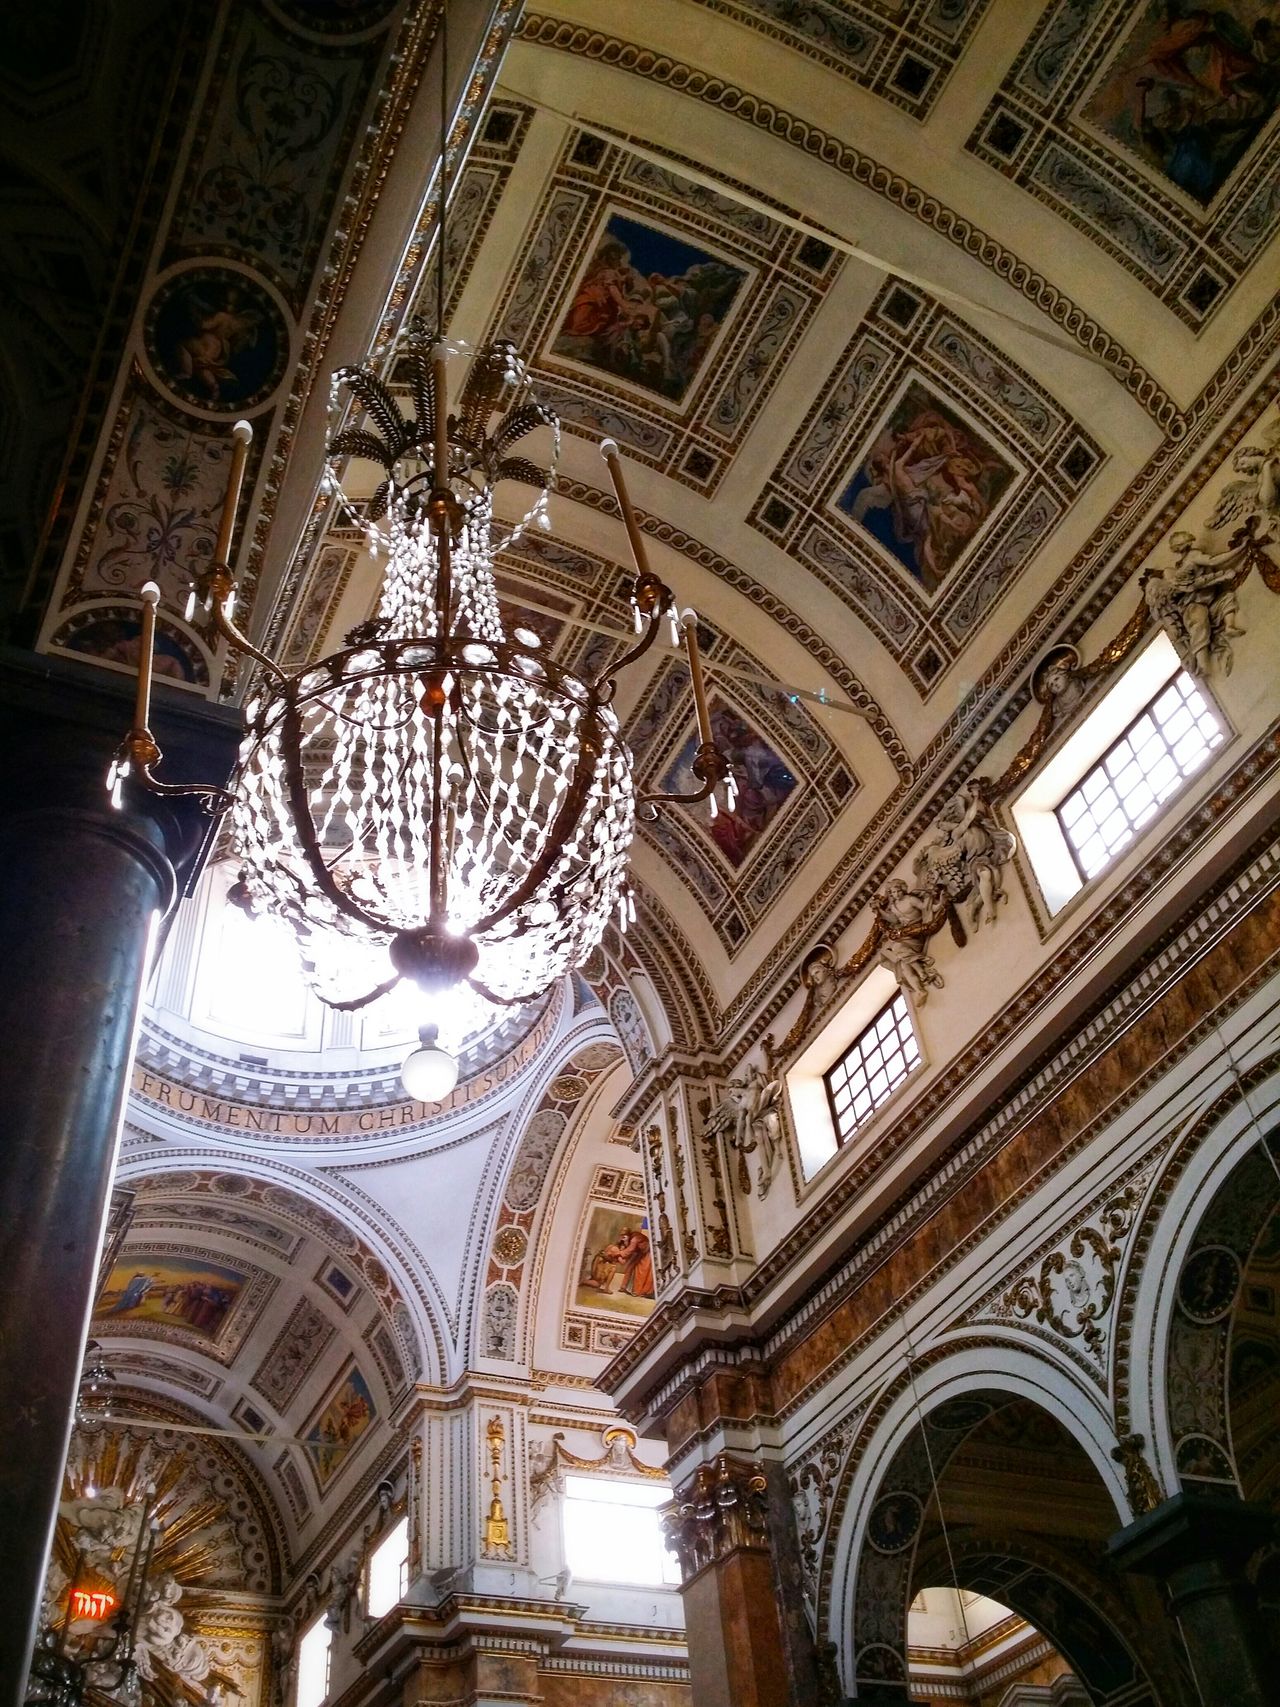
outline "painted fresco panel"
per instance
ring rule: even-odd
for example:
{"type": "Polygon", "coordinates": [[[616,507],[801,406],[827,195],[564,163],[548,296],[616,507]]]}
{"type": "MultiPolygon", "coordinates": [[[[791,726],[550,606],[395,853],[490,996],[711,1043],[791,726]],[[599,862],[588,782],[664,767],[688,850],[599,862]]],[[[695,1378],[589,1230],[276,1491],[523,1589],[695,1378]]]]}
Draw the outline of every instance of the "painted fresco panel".
{"type": "Polygon", "coordinates": [[[683,401],[700,372],[747,275],[741,268],[656,226],[614,213],[609,216],[550,348],[552,353],[676,402],[683,401]]]}
{"type": "Polygon", "coordinates": [[[1234,0],[1208,9],[1182,0],[1147,0],[1081,112],[1089,123],[1200,204],[1208,205],[1280,109],[1280,18],[1273,0],[1234,0]]]}
{"type": "Polygon", "coordinates": [[[347,1368],[304,1437],[318,1485],[322,1491],[333,1479],[356,1444],[377,1416],[377,1406],[365,1377],[354,1363],[347,1368]]]}
{"type": "Polygon", "coordinates": [[[654,1306],[654,1275],[647,1218],[629,1209],[592,1205],[584,1241],[574,1300],[576,1307],[616,1312],[631,1317],[648,1317],[654,1306]]]}
{"type": "MultiPolygon", "coordinates": [[[[730,760],[739,792],[732,812],[720,806],[715,817],[711,819],[705,806],[696,809],[706,833],[735,870],[741,866],[796,786],[796,779],[785,760],[772,748],[767,739],[731,706],[713,697],[710,706],[712,729],[715,742],[730,760]]],[[[692,792],[700,785],[691,768],[698,746],[697,734],[691,735],[660,781],[662,792],[692,792]]]]}
{"type": "Polygon", "coordinates": [[[152,1322],[185,1329],[211,1341],[216,1338],[249,1278],[242,1271],[209,1262],[179,1258],[124,1258],[113,1267],[94,1315],[107,1331],[113,1321],[152,1322]]]}
{"type": "Polygon", "coordinates": [[[912,380],[889,411],[837,499],[837,508],[875,540],[928,593],[933,593],[982,531],[1015,477],[1015,469],[980,433],[937,394],[917,380],[912,380]]]}

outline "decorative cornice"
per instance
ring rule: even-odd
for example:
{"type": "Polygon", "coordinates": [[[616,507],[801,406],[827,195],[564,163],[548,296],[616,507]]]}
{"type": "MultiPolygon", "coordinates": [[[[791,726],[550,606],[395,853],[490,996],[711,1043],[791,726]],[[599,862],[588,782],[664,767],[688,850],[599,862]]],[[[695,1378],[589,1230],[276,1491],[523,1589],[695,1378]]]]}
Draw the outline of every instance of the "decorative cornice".
{"type": "Polygon", "coordinates": [[[670,1504],[662,1508],[662,1522],[671,1549],[677,1553],[686,1587],[704,1569],[742,1550],[767,1551],[769,1547],[767,1512],[767,1480],[761,1464],[743,1461],[722,1452],[712,1464],[700,1466],[670,1504]]]}
{"type": "MultiPolygon", "coordinates": [[[[1069,1041],[1022,1079],[981,1126],[961,1134],[939,1160],[931,1176],[889,1207],[849,1256],[814,1285],[767,1331],[752,1331],[750,1317],[771,1284],[802,1259],[805,1251],[868,1184],[861,1169],[850,1170],[741,1288],[719,1288],[714,1293],[686,1291],[662,1302],[599,1378],[602,1388],[614,1396],[634,1381],[647,1359],[678,1329],[684,1346],[679,1366],[629,1398],[625,1411],[633,1420],[645,1410],[664,1414],[716,1364],[770,1366],[857,1288],[858,1280],[910,1240],[914,1228],[981,1168],[988,1157],[1051,1102],[1068,1078],[1078,1079],[1178,973],[1189,969],[1280,885],[1280,848],[1267,835],[1193,909],[1189,909],[1145,956],[1140,970],[1118,981],[1080,1018],[1069,1041]],[[721,1316],[715,1345],[688,1329],[692,1318],[721,1316]],[[732,1347],[723,1344],[726,1311],[737,1326],[732,1347]]],[[[931,1115],[956,1099],[1039,1001],[1046,1001],[1113,920],[1089,924],[1032,986],[1005,1009],[975,1044],[879,1145],[904,1143],[931,1115]]],[[[776,1409],[784,1417],[856,1354],[863,1335],[776,1409]]],[[[1205,1015],[1165,1053],[1152,1072],[1165,1070],[1200,1041],[1224,1011],[1205,1015]]],[[[928,1272],[929,1285],[971,1250],[978,1235],[965,1236],[928,1272]]],[[[1045,1168],[1057,1168],[1089,1140],[1097,1123],[1090,1119],[1045,1168]]],[[[1112,905],[1118,914],[1127,912],[1150,887],[1145,870],[1112,905]]],[[[1044,1171],[1009,1196],[994,1215],[1004,1218],[1047,1177],[1044,1171]]],[[[1150,1082],[1146,1071],[1105,1109],[1112,1119],[1150,1082]]],[[[1267,966],[1221,998],[1226,1009],[1238,1005],[1267,973],[1267,966]]],[[[1187,851],[1176,843],[1161,851],[1169,866],[1185,860],[1187,851]]],[[[903,1309],[920,1286],[895,1301],[903,1309]]],[[[1275,731],[1264,745],[1278,744],[1275,731]]]]}

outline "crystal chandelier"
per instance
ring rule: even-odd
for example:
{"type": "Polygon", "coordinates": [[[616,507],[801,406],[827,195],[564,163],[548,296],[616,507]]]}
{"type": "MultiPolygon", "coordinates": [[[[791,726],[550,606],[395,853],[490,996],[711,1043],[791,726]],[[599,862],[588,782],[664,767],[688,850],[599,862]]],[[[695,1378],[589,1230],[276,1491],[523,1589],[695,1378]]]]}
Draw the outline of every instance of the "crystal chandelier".
{"type": "MultiPolygon", "coordinates": [[[[205,790],[230,810],[231,841],[242,866],[238,898],[291,924],[319,993],[332,1006],[358,1009],[409,977],[434,1001],[465,982],[491,1003],[527,1002],[585,959],[615,914],[624,927],[631,907],[626,866],[638,807],[650,813],[659,800],[714,803],[718,787],[732,805],[733,776],[712,735],[693,612],[677,615],[671,591],[650,568],[612,441],[602,447],[636,562],[629,591],[636,634],[594,679],[575,675],[553,661],[533,629],[504,623],[494,580],[493,487],[505,479],[537,490],[531,518],[543,510],[554,471],[517,450],[539,428],[559,434],[554,415],[531,395],[525,367],[508,341],[487,345],[473,355],[453,413],[448,404],[449,349],[419,330],[404,340],[394,372],[409,394],[409,413],[371,368],[346,368],[336,376],[358,402],[365,422],[334,437],[330,456],[371,460],[384,476],[360,518],[388,554],[377,614],[348,636],[345,649],[291,673],[260,652],[235,625],[230,540],[251,430],[238,422],[218,551],[192,588],[220,635],[259,666],[245,710],[246,730],[229,796],[205,790]],[[649,652],[667,620],[685,651],[697,715],[696,789],[678,795],[637,797],[631,756],[612,705],[619,673],[649,652]],[[353,993],[335,987],[355,967],[377,981],[353,993]]],[[[114,784],[131,777],[152,788],[159,755],[148,727],[147,668],[155,617],[154,593],[146,588],[142,665],[134,727],[117,756],[114,784]]],[[[431,1026],[406,1075],[439,1097],[453,1087],[431,1026]]]]}

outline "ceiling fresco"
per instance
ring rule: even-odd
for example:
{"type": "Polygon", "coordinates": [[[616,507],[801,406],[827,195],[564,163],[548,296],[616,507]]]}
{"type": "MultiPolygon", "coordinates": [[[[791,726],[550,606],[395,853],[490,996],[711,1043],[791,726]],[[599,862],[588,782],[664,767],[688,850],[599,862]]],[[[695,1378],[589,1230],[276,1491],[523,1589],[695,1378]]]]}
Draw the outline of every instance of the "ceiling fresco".
{"type": "Polygon", "coordinates": [[[1187,9],[1185,16],[1153,0],[1060,0],[1045,11],[965,146],[1051,208],[1116,258],[1168,308],[1193,327],[1205,324],[1277,228],[1280,212],[1276,181],[1280,150],[1280,23],[1267,0],[1239,0],[1211,11],[1187,9]]]}
{"type": "MultiPolygon", "coordinates": [[[[1147,0],[848,0],[616,0],[565,0],[547,13],[464,9],[481,72],[455,100],[455,176],[445,241],[446,320],[460,341],[513,337],[566,428],[548,526],[500,551],[499,595],[565,668],[590,675],[627,643],[630,557],[597,445],[617,438],[653,567],[698,614],[715,727],[740,784],[735,813],[673,812],[641,825],[633,858],[638,921],[605,940],[543,1010],[510,1019],[445,1109],[405,1101],[391,1053],[365,1059],[354,1027],[329,1031],[323,1062],[196,1030],[162,982],[145,1016],[121,1167],[138,1200],[93,1325],[130,1396],[247,1437],[233,1449],[288,1569],[318,1557],[353,1491],[394,1464],[397,1426],[419,1383],[443,1387],[477,1364],[507,1379],[539,1357],[582,1388],[643,1322],[681,1239],[729,1240],[733,1181],[707,1206],[690,1180],[659,1173],[664,1226],[644,1227],[642,1137],[626,1125],[628,1084],[648,1066],[709,1076],[739,1059],[795,995],[808,951],[850,929],[915,851],[936,805],[1014,729],[1033,735],[1033,670],[1060,643],[1093,660],[1181,517],[1202,521],[1235,444],[1252,443],[1276,389],[1280,23],[1263,0],[1232,0],[1174,30],[1147,0]]],[[[231,702],[246,690],[205,628],[183,618],[188,575],[212,550],[234,418],[255,424],[238,565],[253,639],[296,667],[331,649],[374,609],[381,567],[321,479],[333,368],[372,353],[394,382],[396,332],[434,310],[433,112],[423,100],[433,7],[264,3],[222,9],[217,33],[196,45],[159,33],[139,81],[169,74],[188,107],[164,206],[145,184],[127,313],[106,287],[102,254],[37,244],[30,265],[87,268],[86,307],[48,344],[50,416],[6,481],[43,469],[83,404],[47,561],[46,651],[133,670],[142,580],[160,580],[159,689],[231,702]],[[109,335],[88,403],[73,382],[107,303],[109,335]]],[[[678,787],[688,774],[693,725],[680,655],[658,646],[617,695],[643,786],[678,787]]],[[[114,189],[86,227],[104,249],[122,205],[114,189]]],[[[97,207],[82,160],[58,168],[97,207]]],[[[353,463],[343,485],[358,503],[369,469],[353,463]]],[[[78,67],[50,64],[50,89],[81,78],[78,67]]]]}

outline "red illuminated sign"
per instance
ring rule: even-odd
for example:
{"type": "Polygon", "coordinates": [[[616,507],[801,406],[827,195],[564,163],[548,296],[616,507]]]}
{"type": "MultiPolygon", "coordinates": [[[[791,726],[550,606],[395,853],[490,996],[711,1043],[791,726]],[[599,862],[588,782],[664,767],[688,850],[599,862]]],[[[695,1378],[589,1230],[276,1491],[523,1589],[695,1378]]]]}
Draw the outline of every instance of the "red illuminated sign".
{"type": "Polygon", "coordinates": [[[107,1590],[92,1590],[77,1588],[71,1592],[71,1612],[73,1618],[99,1621],[107,1617],[117,1609],[118,1602],[114,1594],[107,1590]]]}

